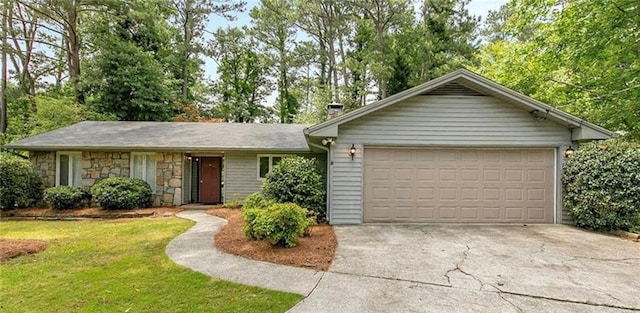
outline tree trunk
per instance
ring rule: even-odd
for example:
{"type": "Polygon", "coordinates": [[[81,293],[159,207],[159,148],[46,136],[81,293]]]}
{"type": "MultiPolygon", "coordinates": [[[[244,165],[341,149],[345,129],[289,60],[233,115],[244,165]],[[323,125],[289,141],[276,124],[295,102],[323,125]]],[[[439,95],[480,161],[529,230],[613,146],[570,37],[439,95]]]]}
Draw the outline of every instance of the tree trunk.
{"type": "Polygon", "coordinates": [[[80,56],[81,44],[78,32],[78,21],[77,2],[73,0],[69,8],[67,14],[68,20],[65,28],[69,39],[68,41],[69,69],[69,80],[73,87],[75,94],[77,103],[84,104],[85,100],[84,94],[78,87],[81,73],[80,62],[80,56]]]}
{"type": "Polygon", "coordinates": [[[184,47],[183,56],[182,79],[182,87],[181,92],[182,96],[182,100],[186,102],[188,97],[188,74],[189,76],[188,68],[190,56],[191,44],[191,34],[189,26],[190,24],[190,1],[186,1],[184,14],[185,18],[183,25],[184,47]]]}
{"type": "Polygon", "coordinates": [[[0,133],[6,134],[7,128],[7,119],[8,121],[7,112],[7,56],[6,52],[7,42],[7,15],[9,14],[7,0],[3,0],[2,6],[3,10],[2,29],[2,53],[1,51],[2,59],[2,80],[1,85],[0,108],[0,133]]]}

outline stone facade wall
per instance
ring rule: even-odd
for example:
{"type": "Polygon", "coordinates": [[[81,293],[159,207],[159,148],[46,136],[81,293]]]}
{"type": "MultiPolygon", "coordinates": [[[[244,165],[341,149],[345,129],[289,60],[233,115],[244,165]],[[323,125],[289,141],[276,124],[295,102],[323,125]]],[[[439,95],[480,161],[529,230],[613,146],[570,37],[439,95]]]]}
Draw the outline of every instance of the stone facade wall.
{"type": "Polygon", "coordinates": [[[55,186],[56,180],[56,153],[48,151],[33,151],[29,154],[31,163],[35,168],[37,172],[43,179],[43,186],[46,188],[55,186]]]}
{"type": "MultiPolygon", "coordinates": [[[[182,171],[183,153],[160,152],[155,154],[156,160],[156,190],[152,198],[154,206],[169,206],[182,204],[182,171]]],[[[102,179],[110,177],[130,177],[130,164],[131,152],[82,152],[82,153],[82,186],[90,187],[97,182],[102,179]]],[[[30,152],[30,160],[38,172],[43,178],[44,187],[51,187],[55,186],[56,173],[56,152],[37,152],[30,152]]]]}
{"type": "Polygon", "coordinates": [[[130,173],[130,153],[126,152],[82,152],[82,186],[91,186],[102,179],[110,177],[129,177],[130,173]]]}
{"type": "Polygon", "coordinates": [[[178,153],[164,152],[162,153],[156,153],[156,191],[157,197],[154,201],[154,205],[168,206],[173,205],[182,205],[182,171],[183,153],[178,153]]]}

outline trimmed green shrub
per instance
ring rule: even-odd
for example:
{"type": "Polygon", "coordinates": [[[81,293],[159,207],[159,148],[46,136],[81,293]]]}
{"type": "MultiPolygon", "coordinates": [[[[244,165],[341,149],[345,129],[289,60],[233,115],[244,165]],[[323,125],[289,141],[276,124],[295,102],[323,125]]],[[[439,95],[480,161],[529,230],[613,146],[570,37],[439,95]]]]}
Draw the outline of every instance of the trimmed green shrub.
{"type": "Polygon", "coordinates": [[[284,158],[267,174],[263,183],[263,193],[265,197],[279,203],[294,203],[310,211],[320,220],[325,220],[326,216],[325,184],[315,159],[297,156],[284,158]]]}
{"type": "Polygon", "coordinates": [[[95,184],[91,189],[91,193],[97,202],[103,209],[112,210],[129,210],[137,208],[145,208],[151,206],[151,200],[152,190],[148,183],[141,179],[120,177],[113,177],[104,179],[95,184]]]}
{"type": "Polygon", "coordinates": [[[78,189],[80,193],[81,197],[81,207],[86,207],[91,206],[93,196],[91,193],[91,188],[89,187],[79,187],[78,189]]]}
{"type": "Polygon", "coordinates": [[[263,210],[259,208],[243,208],[241,213],[244,220],[244,225],[243,223],[242,231],[245,237],[250,240],[256,240],[263,239],[258,237],[258,234],[254,231],[255,227],[256,220],[263,210]]]}
{"type": "Polygon", "coordinates": [[[42,199],[42,182],[41,178],[36,172],[29,161],[14,155],[6,153],[0,153],[0,209],[5,209],[22,208],[32,206],[42,199]]]}
{"type": "Polygon", "coordinates": [[[44,201],[48,204],[54,209],[58,210],[63,209],[73,209],[81,207],[86,205],[86,200],[85,189],[80,187],[64,186],[58,186],[56,187],[49,188],[44,191],[44,201]]]}
{"type": "Polygon", "coordinates": [[[636,231],[640,230],[640,146],[636,144],[614,140],[600,142],[595,142],[584,145],[566,160],[562,180],[564,192],[564,206],[569,212],[578,227],[596,230],[607,230],[618,229],[636,231]]]}
{"type": "Polygon", "coordinates": [[[298,243],[298,238],[304,235],[315,222],[311,219],[307,218],[308,211],[293,203],[276,203],[265,209],[248,209],[243,211],[243,215],[245,222],[243,229],[244,234],[250,239],[264,240],[275,246],[290,247],[295,247],[298,243]]]}
{"type": "Polygon", "coordinates": [[[243,210],[252,209],[263,209],[268,207],[275,203],[275,201],[268,199],[260,192],[256,192],[248,196],[243,200],[242,204],[242,208],[243,210]]]}

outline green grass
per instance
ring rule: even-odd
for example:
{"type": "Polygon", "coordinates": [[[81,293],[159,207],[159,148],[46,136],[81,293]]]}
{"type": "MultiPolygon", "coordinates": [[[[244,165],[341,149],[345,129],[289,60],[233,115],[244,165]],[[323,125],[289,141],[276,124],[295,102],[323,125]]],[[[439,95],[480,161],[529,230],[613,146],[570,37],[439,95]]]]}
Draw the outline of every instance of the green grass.
{"type": "Polygon", "coordinates": [[[0,264],[0,312],[284,312],[302,298],[298,295],[262,289],[214,279],[175,264],[165,255],[165,247],[170,240],[190,227],[194,223],[176,218],[64,222],[56,221],[0,221],[0,236],[4,238],[42,239],[48,242],[49,246],[44,252],[19,257],[0,264]]]}

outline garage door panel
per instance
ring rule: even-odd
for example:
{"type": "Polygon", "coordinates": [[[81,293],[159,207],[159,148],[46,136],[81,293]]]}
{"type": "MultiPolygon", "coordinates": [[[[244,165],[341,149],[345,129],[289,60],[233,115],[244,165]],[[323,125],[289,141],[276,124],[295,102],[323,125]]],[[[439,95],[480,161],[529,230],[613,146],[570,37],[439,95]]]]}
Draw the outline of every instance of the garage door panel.
{"type": "Polygon", "coordinates": [[[460,197],[458,197],[462,200],[468,200],[477,201],[479,200],[478,193],[478,188],[470,187],[463,187],[461,188],[460,189],[460,197]]]}
{"type": "Polygon", "coordinates": [[[477,182],[479,178],[479,176],[478,169],[466,168],[460,170],[460,180],[462,181],[466,181],[477,182]]]}
{"type": "Polygon", "coordinates": [[[437,170],[439,175],[438,177],[440,181],[457,181],[457,169],[455,168],[442,168],[437,170]]]}
{"type": "Polygon", "coordinates": [[[436,208],[432,207],[425,207],[419,206],[417,207],[416,208],[416,218],[419,220],[430,220],[434,218],[435,217],[434,213],[436,208]]]}
{"type": "Polygon", "coordinates": [[[554,164],[553,149],[530,149],[510,150],[488,149],[398,149],[366,148],[365,152],[364,197],[364,222],[481,222],[553,223],[553,176],[554,164]]]}
{"type": "Polygon", "coordinates": [[[461,219],[466,220],[471,220],[475,221],[479,219],[480,217],[479,208],[477,207],[462,207],[460,210],[460,215],[461,219]]]}
{"type": "Polygon", "coordinates": [[[502,219],[501,208],[497,206],[493,206],[495,207],[483,207],[482,210],[482,216],[484,220],[497,221],[498,221],[502,219]]]}
{"type": "Polygon", "coordinates": [[[416,161],[422,163],[428,162],[429,163],[433,162],[436,158],[437,157],[435,157],[437,153],[435,151],[427,150],[417,151],[413,150],[415,151],[416,161]]]}
{"type": "Polygon", "coordinates": [[[544,201],[545,197],[545,190],[542,188],[528,188],[527,191],[527,201],[544,201]]]}
{"type": "Polygon", "coordinates": [[[396,150],[395,153],[394,157],[395,161],[405,162],[409,161],[413,161],[414,158],[414,154],[410,151],[412,150],[396,150]]]}
{"type": "Polygon", "coordinates": [[[483,176],[482,181],[486,182],[495,181],[497,182],[501,180],[501,170],[498,168],[486,168],[482,170],[483,174],[483,176]]]}
{"type": "Polygon", "coordinates": [[[395,201],[413,201],[414,199],[415,193],[413,188],[401,187],[396,187],[394,190],[394,197],[393,197],[395,201]]]}
{"type": "Polygon", "coordinates": [[[417,193],[416,200],[420,201],[421,202],[428,201],[432,201],[435,199],[434,196],[434,187],[417,187],[417,193]]]}
{"type": "Polygon", "coordinates": [[[544,221],[545,215],[545,211],[544,207],[528,207],[527,210],[527,218],[530,220],[544,221]]]}
{"type": "Polygon", "coordinates": [[[396,168],[394,171],[394,178],[396,182],[409,182],[413,183],[415,179],[415,169],[411,168],[396,168]]]}

